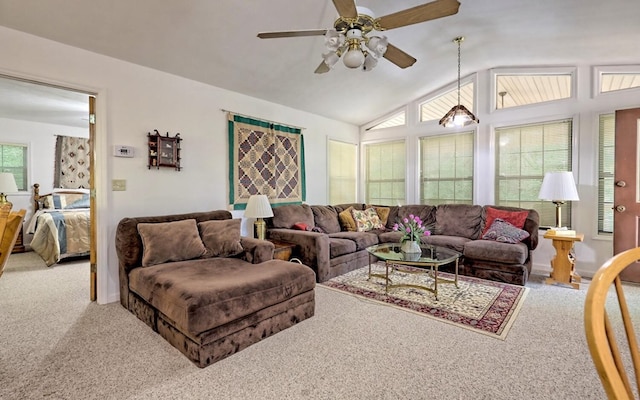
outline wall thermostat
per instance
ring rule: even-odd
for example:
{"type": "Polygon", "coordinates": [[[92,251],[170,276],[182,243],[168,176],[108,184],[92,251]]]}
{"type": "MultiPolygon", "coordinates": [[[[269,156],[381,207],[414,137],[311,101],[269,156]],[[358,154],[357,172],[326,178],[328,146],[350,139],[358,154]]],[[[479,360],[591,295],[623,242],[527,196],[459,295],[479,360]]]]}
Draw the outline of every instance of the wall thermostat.
{"type": "Polygon", "coordinates": [[[130,158],[134,157],[134,148],[130,146],[117,145],[115,146],[114,147],[114,156],[119,157],[125,157],[130,158]]]}

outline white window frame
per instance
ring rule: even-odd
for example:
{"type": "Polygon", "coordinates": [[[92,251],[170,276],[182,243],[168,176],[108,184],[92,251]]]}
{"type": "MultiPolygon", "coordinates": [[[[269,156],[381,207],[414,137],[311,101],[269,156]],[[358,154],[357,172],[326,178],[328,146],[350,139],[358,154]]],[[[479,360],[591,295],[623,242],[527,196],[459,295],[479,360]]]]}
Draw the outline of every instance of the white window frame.
{"type": "Polygon", "coordinates": [[[401,128],[406,128],[409,124],[409,116],[408,109],[407,105],[402,107],[394,110],[375,120],[368,123],[363,126],[363,131],[368,132],[384,132],[390,130],[401,128]],[[403,111],[405,115],[405,124],[396,126],[375,129],[371,129],[377,125],[382,123],[403,111]]]}
{"type": "MultiPolygon", "coordinates": [[[[5,142],[1,142],[0,146],[4,146],[23,147],[24,149],[25,157],[23,166],[24,172],[24,188],[18,187],[18,192],[29,192],[31,177],[30,152],[30,147],[29,143],[19,143],[5,142]]],[[[0,169],[4,169],[3,165],[0,165],[0,169]]]]}
{"type": "Polygon", "coordinates": [[[569,101],[577,99],[577,92],[578,88],[577,81],[577,67],[524,67],[520,68],[494,68],[489,70],[490,74],[490,90],[489,95],[490,113],[499,112],[503,112],[507,110],[513,110],[522,109],[526,107],[532,107],[569,101]],[[497,94],[497,77],[500,75],[520,75],[524,76],[529,75],[571,75],[571,96],[561,99],[547,101],[539,103],[535,103],[512,107],[504,108],[497,108],[498,95],[497,94]]]}
{"type": "Polygon", "coordinates": [[[409,193],[408,189],[409,185],[406,166],[409,155],[409,140],[404,136],[402,137],[393,138],[386,140],[381,140],[361,142],[360,150],[359,155],[360,153],[360,190],[362,202],[367,202],[367,185],[368,181],[367,178],[368,174],[367,163],[366,146],[373,145],[379,145],[387,143],[399,142],[403,142],[405,146],[405,157],[404,180],[405,191],[404,196],[404,204],[410,201],[409,193]]]}
{"type": "Polygon", "coordinates": [[[592,76],[592,97],[595,98],[602,96],[620,95],[622,93],[631,93],[640,92],[640,87],[626,89],[624,90],[620,90],[604,92],[601,91],[602,78],[603,74],[611,73],[630,74],[640,74],[640,65],[626,65],[622,66],[618,65],[619,66],[594,66],[592,76]]]}

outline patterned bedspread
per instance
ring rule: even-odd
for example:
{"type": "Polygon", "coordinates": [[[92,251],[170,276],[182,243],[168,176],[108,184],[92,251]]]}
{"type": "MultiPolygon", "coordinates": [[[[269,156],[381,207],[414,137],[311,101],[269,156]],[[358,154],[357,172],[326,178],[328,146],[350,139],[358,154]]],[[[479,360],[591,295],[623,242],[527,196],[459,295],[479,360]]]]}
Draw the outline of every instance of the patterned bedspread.
{"type": "Polygon", "coordinates": [[[40,212],[34,216],[35,223],[31,224],[28,233],[33,233],[33,238],[31,242],[31,248],[41,256],[48,266],[55,264],[63,258],[71,256],[87,255],[90,251],[90,222],[89,209],[74,209],[72,210],[64,210],[40,212]]]}

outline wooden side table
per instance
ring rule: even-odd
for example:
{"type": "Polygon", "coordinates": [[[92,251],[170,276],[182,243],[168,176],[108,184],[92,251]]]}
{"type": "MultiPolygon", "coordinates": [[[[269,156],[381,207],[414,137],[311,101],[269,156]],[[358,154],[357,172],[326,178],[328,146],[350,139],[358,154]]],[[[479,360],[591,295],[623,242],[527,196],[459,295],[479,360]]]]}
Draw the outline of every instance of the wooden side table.
{"type": "Polygon", "coordinates": [[[575,271],[575,258],[572,252],[574,242],[579,241],[583,241],[585,235],[576,233],[574,236],[566,236],[556,235],[554,231],[550,230],[545,233],[544,238],[552,240],[552,244],[556,251],[556,255],[551,261],[552,270],[549,278],[546,279],[545,283],[548,284],[560,283],[569,285],[575,289],[579,289],[581,278],[575,271]]]}
{"type": "Polygon", "coordinates": [[[295,252],[296,244],[288,242],[277,240],[269,239],[275,246],[274,254],[273,258],[282,260],[286,261],[290,261],[294,256],[295,252]]]}

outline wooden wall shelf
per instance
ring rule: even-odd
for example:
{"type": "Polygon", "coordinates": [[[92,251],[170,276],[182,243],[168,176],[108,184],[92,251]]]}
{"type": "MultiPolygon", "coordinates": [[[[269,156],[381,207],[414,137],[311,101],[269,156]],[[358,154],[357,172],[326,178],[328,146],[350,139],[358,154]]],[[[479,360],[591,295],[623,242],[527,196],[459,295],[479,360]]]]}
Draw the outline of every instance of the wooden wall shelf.
{"type": "Polygon", "coordinates": [[[181,158],[180,153],[181,148],[180,147],[181,139],[178,132],[175,136],[171,137],[168,132],[163,136],[159,134],[158,130],[154,130],[154,133],[148,133],[148,167],[149,169],[153,168],[160,169],[160,167],[169,167],[179,171],[181,170],[180,162],[181,158]]]}

